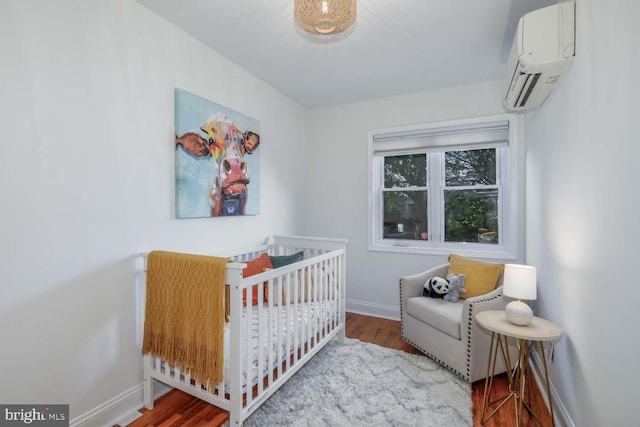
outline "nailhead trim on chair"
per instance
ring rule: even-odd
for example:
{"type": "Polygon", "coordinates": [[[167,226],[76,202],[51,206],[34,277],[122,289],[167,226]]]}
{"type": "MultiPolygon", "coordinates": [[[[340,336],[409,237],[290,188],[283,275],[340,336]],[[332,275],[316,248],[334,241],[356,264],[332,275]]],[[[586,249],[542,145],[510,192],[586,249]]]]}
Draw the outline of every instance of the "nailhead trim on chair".
{"type": "Polygon", "coordinates": [[[399,279],[398,283],[399,285],[399,294],[400,298],[399,303],[400,303],[401,331],[401,335],[404,339],[403,323],[402,320],[403,320],[402,299],[402,289],[401,280],[403,279],[399,279]]]}
{"type": "Polygon", "coordinates": [[[472,331],[472,327],[474,318],[473,314],[474,310],[474,305],[480,303],[485,302],[489,302],[501,298],[502,294],[489,298],[485,298],[474,302],[469,304],[469,315],[467,320],[467,324],[468,334],[469,338],[467,346],[467,376],[466,380],[469,381],[471,377],[470,376],[470,370],[471,350],[473,346],[472,340],[473,338],[472,331]]]}

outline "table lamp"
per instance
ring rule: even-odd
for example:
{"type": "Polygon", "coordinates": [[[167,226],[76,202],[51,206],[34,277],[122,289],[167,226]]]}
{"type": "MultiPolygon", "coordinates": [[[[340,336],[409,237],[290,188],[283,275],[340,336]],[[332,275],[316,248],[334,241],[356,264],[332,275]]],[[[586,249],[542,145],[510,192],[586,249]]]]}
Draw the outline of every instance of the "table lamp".
{"type": "Polygon", "coordinates": [[[529,324],[534,316],[532,310],[523,300],[535,300],[537,296],[537,275],[535,267],[524,265],[510,264],[506,264],[504,269],[503,288],[503,295],[517,299],[507,304],[505,308],[505,314],[508,320],[513,324],[521,326],[525,326],[529,324]]]}

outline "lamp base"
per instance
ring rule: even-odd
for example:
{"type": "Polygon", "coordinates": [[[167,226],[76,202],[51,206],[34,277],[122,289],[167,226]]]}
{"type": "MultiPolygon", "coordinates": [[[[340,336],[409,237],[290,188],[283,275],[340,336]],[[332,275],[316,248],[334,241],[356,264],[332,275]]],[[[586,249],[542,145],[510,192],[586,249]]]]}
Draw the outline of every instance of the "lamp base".
{"type": "Polygon", "coordinates": [[[533,318],[533,313],[530,307],[525,303],[519,300],[513,301],[507,304],[505,308],[505,314],[510,323],[520,326],[525,326],[529,324],[533,318]]]}

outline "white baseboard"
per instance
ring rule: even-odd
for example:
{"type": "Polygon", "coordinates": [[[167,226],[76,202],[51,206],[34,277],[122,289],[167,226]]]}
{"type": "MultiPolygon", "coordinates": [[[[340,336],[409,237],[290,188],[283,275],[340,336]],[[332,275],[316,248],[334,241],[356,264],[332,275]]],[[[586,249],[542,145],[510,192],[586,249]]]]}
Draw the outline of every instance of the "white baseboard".
{"type": "Polygon", "coordinates": [[[399,321],[400,319],[400,312],[399,307],[395,306],[381,305],[357,300],[347,299],[346,302],[346,311],[348,312],[381,318],[399,321]]]}
{"type": "MultiPolygon", "coordinates": [[[[134,413],[143,407],[143,382],[137,385],[82,415],[70,420],[69,427],[111,427],[115,425],[125,425],[137,418],[134,413]]],[[[154,397],[155,400],[172,389],[161,382],[156,381],[154,385],[154,397]]]]}
{"type": "MultiPolygon", "coordinates": [[[[538,350],[537,348],[532,351],[529,365],[532,373],[536,381],[541,394],[548,408],[549,408],[549,398],[553,399],[553,407],[554,411],[555,425],[561,427],[576,427],[570,416],[564,404],[554,387],[552,382],[550,380],[550,386],[551,396],[548,396],[547,389],[545,386],[546,382],[544,375],[544,365],[538,350]]],[[[546,363],[550,363],[548,359],[546,363]]]]}
{"type": "Polygon", "coordinates": [[[113,426],[116,420],[120,418],[125,414],[141,407],[140,402],[142,402],[143,391],[142,382],[126,391],[82,415],[70,420],[70,427],[86,427],[90,426],[92,427],[113,426]]]}

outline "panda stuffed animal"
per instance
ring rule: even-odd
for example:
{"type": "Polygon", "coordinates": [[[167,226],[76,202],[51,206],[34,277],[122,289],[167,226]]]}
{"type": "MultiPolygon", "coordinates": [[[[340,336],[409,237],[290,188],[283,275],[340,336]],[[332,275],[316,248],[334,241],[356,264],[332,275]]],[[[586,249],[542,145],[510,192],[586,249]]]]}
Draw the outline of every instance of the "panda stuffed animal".
{"type": "Polygon", "coordinates": [[[446,295],[450,288],[449,282],[445,279],[437,276],[433,276],[426,281],[424,285],[423,292],[423,296],[434,298],[442,298],[446,295]]]}

